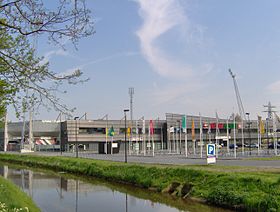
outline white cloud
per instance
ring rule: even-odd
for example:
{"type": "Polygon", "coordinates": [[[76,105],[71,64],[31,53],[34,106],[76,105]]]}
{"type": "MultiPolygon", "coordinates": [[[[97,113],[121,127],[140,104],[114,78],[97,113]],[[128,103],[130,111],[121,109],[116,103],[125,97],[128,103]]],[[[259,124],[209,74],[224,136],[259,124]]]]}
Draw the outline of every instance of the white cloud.
{"type": "Polygon", "coordinates": [[[156,44],[156,42],[162,35],[166,33],[173,28],[177,26],[185,28],[189,26],[188,19],[185,14],[182,6],[178,0],[137,0],[140,6],[139,13],[143,20],[144,21],[142,27],[136,32],[139,38],[141,43],[141,49],[142,53],[146,59],[151,65],[156,72],[160,75],[166,77],[186,77],[192,75],[192,69],[190,65],[181,62],[173,59],[156,44]]]}
{"type": "Polygon", "coordinates": [[[59,73],[59,76],[68,75],[74,73],[77,69],[81,70],[87,66],[95,64],[100,63],[111,60],[115,58],[122,57],[129,57],[134,56],[139,54],[139,52],[132,51],[128,51],[126,52],[122,52],[116,53],[111,55],[96,59],[90,60],[84,63],[70,68],[66,70],[61,73],[59,73]]]}
{"type": "Polygon", "coordinates": [[[60,48],[60,49],[53,50],[49,51],[44,54],[44,58],[41,62],[41,64],[44,64],[50,61],[51,58],[55,56],[68,56],[69,54],[68,52],[60,48]]]}
{"type": "Polygon", "coordinates": [[[203,85],[199,83],[193,82],[195,83],[170,83],[167,85],[162,86],[154,85],[155,89],[153,93],[153,97],[155,100],[155,104],[160,105],[168,103],[169,104],[183,104],[182,99],[186,99],[188,101],[183,103],[186,103],[192,101],[191,99],[184,98],[188,95],[187,94],[200,90],[203,85]]]}
{"type": "Polygon", "coordinates": [[[274,82],[267,86],[266,89],[270,92],[276,94],[276,93],[280,93],[280,80],[275,82],[274,82]]]}

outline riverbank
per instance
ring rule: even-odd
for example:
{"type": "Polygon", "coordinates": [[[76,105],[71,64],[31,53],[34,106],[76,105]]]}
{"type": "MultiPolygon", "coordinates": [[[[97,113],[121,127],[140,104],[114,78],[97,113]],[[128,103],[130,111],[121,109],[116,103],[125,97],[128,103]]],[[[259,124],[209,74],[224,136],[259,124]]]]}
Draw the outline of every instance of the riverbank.
{"type": "Polygon", "coordinates": [[[17,211],[30,212],[28,211],[35,212],[40,211],[40,209],[35,205],[30,197],[29,197],[15,185],[11,182],[7,180],[2,177],[0,177],[0,211],[17,211]]]}
{"type": "Polygon", "coordinates": [[[211,204],[229,208],[242,209],[253,211],[280,210],[280,180],[279,175],[280,171],[275,170],[262,172],[260,169],[254,170],[222,167],[218,166],[194,166],[150,165],[113,162],[79,158],[36,156],[32,155],[0,154],[0,161],[9,162],[36,167],[45,168],[59,171],[63,171],[76,174],[101,178],[112,181],[130,184],[159,192],[167,193],[180,198],[198,198],[206,201],[211,204]]]}

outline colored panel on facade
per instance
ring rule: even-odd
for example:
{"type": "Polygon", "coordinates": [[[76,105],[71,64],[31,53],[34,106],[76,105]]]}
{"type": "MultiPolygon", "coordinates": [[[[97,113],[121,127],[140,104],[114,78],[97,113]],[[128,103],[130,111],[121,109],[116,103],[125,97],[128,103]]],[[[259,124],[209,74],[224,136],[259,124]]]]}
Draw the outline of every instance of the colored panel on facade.
{"type": "Polygon", "coordinates": [[[210,123],[210,128],[212,129],[216,129],[216,123],[210,123]]]}
{"type": "Polygon", "coordinates": [[[208,123],[203,123],[203,129],[208,129],[208,123]]]}
{"type": "MultiPolygon", "coordinates": [[[[229,129],[234,129],[234,124],[233,123],[229,123],[228,126],[229,129]]],[[[227,124],[224,124],[224,128],[227,129],[227,124]]],[[[238,126],[236,123],[235,126],[236,130],[238,126]]]]}

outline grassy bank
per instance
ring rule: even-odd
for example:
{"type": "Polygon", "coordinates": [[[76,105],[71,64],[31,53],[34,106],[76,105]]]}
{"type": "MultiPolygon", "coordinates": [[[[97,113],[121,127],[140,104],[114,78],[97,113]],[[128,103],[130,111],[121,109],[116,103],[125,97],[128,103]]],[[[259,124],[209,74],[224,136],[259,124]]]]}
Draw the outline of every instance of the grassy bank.
{"type": "Polygon", "coordinates": [[[22,191],[15,185],[2,177],[0,177],[0,211],[28,211],[35,212],[40,211],[37,207],[33,202],[31,198],[30,198],[22,191]]]}
{"type": "Polygon", "coordinates": [[[5,161],[30,166],[62,171],[106,179],[113,181],[131,184],[152,190],[168,193],[175,196],[182,197],[187,197],[189,196],[203,199],[212,204],[234,208],[240,208],[252,211],[280,211],[280,176],[278,171],[268,171],[264,172],[252,170],[211,166],[212,168],[205,166],[170,166],[150,165],[128,164],[105,161],[100,161],[88,159],[60,157],[44,157],[28,155],[20,155],[0,154],[0,161],[5,161]]]}

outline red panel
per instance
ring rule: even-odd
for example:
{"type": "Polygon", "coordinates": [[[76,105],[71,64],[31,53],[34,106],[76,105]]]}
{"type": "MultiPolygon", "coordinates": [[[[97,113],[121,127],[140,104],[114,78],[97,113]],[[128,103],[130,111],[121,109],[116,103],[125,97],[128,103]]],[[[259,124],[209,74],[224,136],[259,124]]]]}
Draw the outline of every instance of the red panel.
{"type": "MultiPolygon", "coordinates": [[[[222,123],[218,123],[218,129],[224,129],[224,124],[222,123]]],[[[216,129],[216,123],[211,123],[210,126],[211,129],[216,129]]]]}
{"type": "Polygon", "coordinates": [[[218,125],[218,129],[224,129],[224,124],[223,123],[219,123],[218,125]]]}
{"type": "Polygon", "coordinates": [[[216,129],[216,123],[211,123],[210,126],[211,129],[216,129]]]}

